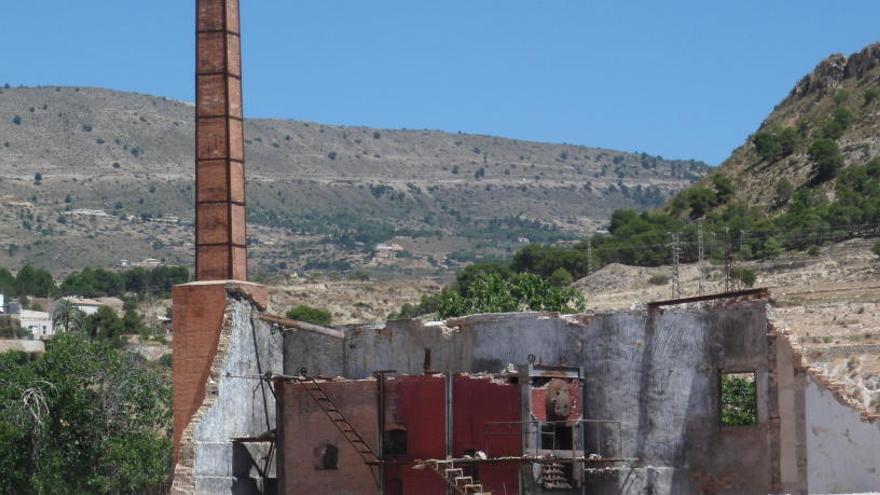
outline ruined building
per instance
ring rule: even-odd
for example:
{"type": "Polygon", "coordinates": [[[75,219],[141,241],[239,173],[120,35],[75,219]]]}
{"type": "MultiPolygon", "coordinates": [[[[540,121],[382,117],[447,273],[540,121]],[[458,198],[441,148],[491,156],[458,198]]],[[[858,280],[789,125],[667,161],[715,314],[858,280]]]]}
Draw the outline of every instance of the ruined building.
{"type": "Polygon", "coordinates": [[[880,487],[880,429],[874,416],[850,407],[836,386],[807,365],[774,312],[771,294],[758,290],[655,303],[628,311],[575,315],[531,313],[476,315],[439,322],[397,321],[383,325],[324,328],[269,315],[265,288],[247,282],[238,0],[198,0],[196,249],[198,281],[174,288],[174,493],[396,494],[704,494],[853,493],[880,487]]]}

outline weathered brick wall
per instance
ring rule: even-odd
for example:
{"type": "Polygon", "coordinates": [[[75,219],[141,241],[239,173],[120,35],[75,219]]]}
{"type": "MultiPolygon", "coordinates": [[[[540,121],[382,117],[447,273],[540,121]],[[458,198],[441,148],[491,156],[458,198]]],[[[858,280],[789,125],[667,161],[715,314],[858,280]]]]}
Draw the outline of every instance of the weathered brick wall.
{"type": "MultiPolygon", "coordinates": [[[[219,422],[210,415],[226,378],[232,369],[244,370],[240,373],[257,375],[258,350],[262,353],[260,365],[275,373],[281,373],[280,335],[276,336],[277,342],[257,348],[257,329],[253,317],[243,322],[241,312],[245,306],[252,314],[261,311],[267,303],[267,294],[264,287],[244,282],[222,282],[197,282],[178,286],[173,289],[174,350],[173,355],[173,405],[174,485],[176,493],[192,493],[195,488],[198,475],[195,469],[199,452],[200,428],[206,419],[210,417],[222,426],[214,428],[221,441],[228,442],[234,436],[256,435],[268,429],[265,424],[251,426],[253,422],[240,426],[257,405],[253,405],[259,398],[250,393],[227,393],[229,400],[250,404],[250,409],[234,409],[219,422]],[[227,431],[239,431],[234,434],[227,431]]],[[[266,328],[260,327],[260,333],[267,334],[266,328]]],[[[261,334],[258,340],[264,341],[267,336],[261,334]]]]}

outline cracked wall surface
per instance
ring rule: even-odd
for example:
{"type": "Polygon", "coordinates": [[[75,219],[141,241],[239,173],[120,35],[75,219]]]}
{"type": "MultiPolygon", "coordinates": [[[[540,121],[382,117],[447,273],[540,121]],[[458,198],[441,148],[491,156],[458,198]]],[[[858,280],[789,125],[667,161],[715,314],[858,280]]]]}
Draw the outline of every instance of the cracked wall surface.
{"type": "Polygon", "coordinates": [[[771,329],[767,320],[765,300],[721,306],[609,313],[577,317],[530,313],[473,316],[428,324],[415,320],[390,322],[384,327],[348,327],[343,341],[324,339],[320,346],[328,346],[343,357],[341,366],[319,354],[295,351],[300,346],[316,347],[315,336],[293,331],[285,337],[285,370],[320,369],[351,378],[362,378],[379,369],[415,374],[422,373],[428,352],[433,371],[496,372],[527,362],[532,355],[537,363],[585,368],[585,417],[589,419],[620,419],[625,425],[619,456],[639,458],[633,469],[598,476],[588,485],[592,493],[653,493],[657,494],[718,493],[766,493],[787,487],[796,493],[803,476],[797,469],[798,438],[789,438],[784,450],[780,431],[797,431],[793,414],[779,415],[776,355],[771,355],[771,329]],[[719,417],[719,370],[755,372],[758,390],[758,424],[753,427],[721,428],[719,417]],[[782,465],[795,466],[794,475],[782,476],[782,465]]]}
{"type": "MultiPolygon", "coordinates": [[[[265,493],[270,490],[275,471],[274,460],[270,456],[270,443],[263,441],[234,441],[243,438],[255,438],[275,428],[275,400],[268,384],[258,378],[267,372],[277,374],[282,372],[281,348],[282,336],[267,323],[259,319],[260,309],[247,295],[225,289],[225,308],[217,340],[216,353],[211,362],[210,370],[204,382],[204,399],[181,433],[177,463],[174,473],[173,493],[265,493]]],[[[186,366],[175,362],[175,369],[186,366]]]]}

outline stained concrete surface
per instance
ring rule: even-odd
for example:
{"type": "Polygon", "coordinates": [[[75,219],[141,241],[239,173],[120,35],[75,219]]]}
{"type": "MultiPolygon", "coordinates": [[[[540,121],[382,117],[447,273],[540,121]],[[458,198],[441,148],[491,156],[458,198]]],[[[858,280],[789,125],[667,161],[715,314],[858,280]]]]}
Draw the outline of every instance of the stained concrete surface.
{"type": "Polygon", "coordinates": [[[857,411],[838,402],[830,391],[825,389],[811,377],[807,379],[806,396],[806,429],[808,460],[808,480],[810,493],[852,493],[878,489],[880,483],[880,425],[861,420],[857,411]]]}
{"type": "Polygon", "coordinates": [[[192,474],[195,493],[264,493],[271,482],[266,483],[261,478],[274,478],[275,464],[273,459],[268,459],[269,445],[266,441],[244,444],[233,442],[235,438],[256,437],[275,428],[275,401],[268,384],[257,378],[268,372],[275,374],[282,373],[282,335],[269,324],[259,319],[259,310],[246,298],[232,296],[227,299],[226,323],[221,334],[220,345],[214,363],[217,370],[216,381],[209,378],[207,398],[193,421],[192,436],[194,459],[192,474]]]}
{"type": "MultiPolygon", "coordinates": [[[[701,309],[674,309],[653,313],[635,311],[571,318],[531,313],[475,316],[427,326],[417,320],[390,322],[384,328],[366,327],[348,328],[343,342],[325,341],[321,343],[343,354],[343,376],[362,379],[375,370],[390,369],[412,374],[422,373],[427,349],[431,353],[431,368],[438,371],[497,372],[533,357],[538,363],[585,368],[586,374],[586,419],[617,419],[625,424],[618,455],[640,459],[633,470],[599,477],[590,485],[591,493],[652,493],[656,494],[719,493],[767,493],[774,477],[771,472],[770,425],[768,418],[768,378],[766,301],[758,301],[721,308],[701,309]],[[733,371],[755,371],[758,385],[758,425],[733,429],[720,428],[718,378],[721,369],[733,371]]],[[[321,354],[290,352],[300,345],[315,348],[315,337],[292,333],[285,337],[285,371],[293,372],[301,367],[332,370],[334,363],[321,354]]]]}

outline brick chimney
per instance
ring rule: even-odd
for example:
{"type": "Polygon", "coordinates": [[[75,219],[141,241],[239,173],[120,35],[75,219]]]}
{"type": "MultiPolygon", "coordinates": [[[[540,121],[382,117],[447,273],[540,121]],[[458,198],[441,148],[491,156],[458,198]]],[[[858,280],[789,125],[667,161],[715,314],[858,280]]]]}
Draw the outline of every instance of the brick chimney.
{"type": "Polygon", "coordinates": [[[196,279],[200,281],[221,280],[247,280],[244,153],[239,0],[197,0],[196,121],[196,209],[195,214],[196,236],[196,279]]]}
{"type": "Polygon", "coordinates": [[[195,414],[204,403],[218,351],[228,300],[234,294],[246,294],[262,312],[269,300],[265,287],[247,282],[244,156],[239,8],[239,0],[197,0],[196,102],[196,281],[173,287],[173,444],[175,464],[193,467],[193,438],[186,439],[185,432],[195,414]]]}

